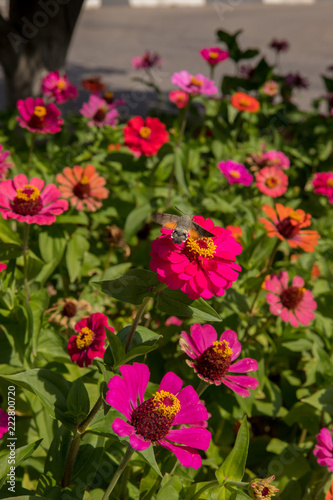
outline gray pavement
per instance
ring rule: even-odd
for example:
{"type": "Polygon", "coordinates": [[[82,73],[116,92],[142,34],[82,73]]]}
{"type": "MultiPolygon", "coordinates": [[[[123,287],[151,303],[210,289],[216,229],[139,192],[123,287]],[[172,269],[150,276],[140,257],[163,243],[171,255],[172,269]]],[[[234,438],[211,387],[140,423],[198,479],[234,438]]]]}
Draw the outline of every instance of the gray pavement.
{"type": "MultiPolygon", "coordinates": [[[[193,73],[200,72],[208,75],[206,64],[197,53],[204,46],[216,44],[215,31],[221,28],[231,32],[241,29],[245,30],[240,39],[243,47],[259,47],[267,56],[268,60],[273,61],[273,51],[267,47],[273,37],[287,39],[291,47],[281,58],[281,68],[284,73],[298,71],[310,81],[310,90],[299,92],[298,101],[303,108],[307,108],[310,100],[323,94],[324,90],[320,76],[329,65],[333,65],[333,32],[332,28],[333,10],[333,0],[325,1],[311,5],[266,5],[231,0],[218,0],[204,7],[190,8],[132,8],[124,6],[105,6],[100,9],[83,11],[80,18],[69,52],[68,63],[68,72],[74,83],[79,83],[82,78],[93,75],[101,75],[111,89],[129,100],[130,113],[134,114],[146,104],[149,97],[143,90],[142,86],[131,79],[140,74],[131,69],[131,58],[140,55],[147,49],[159,53],[163,60],[162,70],[157,74],[161,88],[166,91],[173,89],[170,79],[173,72],[186,69],[193,73]]],[[[234,73],[233,64],[228,61],[220,64],[216,74],[219,80],[223,73],[234,73]]]]}

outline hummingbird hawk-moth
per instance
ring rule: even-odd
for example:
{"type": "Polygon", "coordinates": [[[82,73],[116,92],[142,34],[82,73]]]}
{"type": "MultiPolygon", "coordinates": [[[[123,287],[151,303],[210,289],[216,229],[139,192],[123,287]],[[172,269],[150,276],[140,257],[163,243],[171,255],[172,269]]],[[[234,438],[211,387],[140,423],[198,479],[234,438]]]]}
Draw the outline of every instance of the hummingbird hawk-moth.
{"type": "Polygon", "coordinates": [[[186,241],[187,238],[190,237],[197,239],[203,237],[214,237],[215,235],[202,227],[197,223],[192,220],[191,216],[185,215],[180,216],[164,213],[153,213],[152,216],[153,221],[161,225],[165,228],[174,230],[171,234],[171,237],[176,244],[180,244],[186,241]]]}

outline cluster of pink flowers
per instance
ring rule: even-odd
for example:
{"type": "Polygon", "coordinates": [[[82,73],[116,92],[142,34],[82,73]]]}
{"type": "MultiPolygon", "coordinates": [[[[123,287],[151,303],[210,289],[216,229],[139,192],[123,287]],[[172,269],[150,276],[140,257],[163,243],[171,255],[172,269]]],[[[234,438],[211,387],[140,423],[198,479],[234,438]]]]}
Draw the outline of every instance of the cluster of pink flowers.
{"type": "Polygon", "coordinates": [[[76,86],[70,83],[66,74],[60,75],[59,70],[51,72],[43,79],[42,84],[42,93],[48,97],[53,99],[59,104],[63,103],[71,99],[75,99],[78,95],[78,91],[76,86]]]}

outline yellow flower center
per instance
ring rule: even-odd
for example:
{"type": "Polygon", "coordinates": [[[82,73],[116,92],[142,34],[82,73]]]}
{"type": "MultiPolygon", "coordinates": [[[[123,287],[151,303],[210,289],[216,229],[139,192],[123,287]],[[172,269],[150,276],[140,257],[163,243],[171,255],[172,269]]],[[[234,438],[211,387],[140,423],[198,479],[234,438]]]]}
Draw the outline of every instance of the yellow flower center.
{"type": "Polygon", "coordinates": [[[208,258],[212,258],[215,254],[216,249],[216,245],[214,243],[212,238],[207,237],[196,239],[189,237],[186,241],[185,248],[185,252],[191,260],[200,257],[208,258]]]}
{"type": "Polygon", "coordinates": [[[88,327],[84,327],[78,334],[76,340],[76,345],[78,349],[84,349],[90,346],[92,343],[94,339],[94,332],[90,329],[88,327]]]}
{"type": "Polygon", "coordinates": [[[229,342],[224,340],[220,341],[217,341],[213,342],[213,351],[214,351],[220,355],[220,357],[227,358],[231,356],[233,352],[232,348],[229,347],[229,342]]]}
{"type": "Polygon", "coordinates": [[[35,186],[28,184],[22,187],[17,189],[16,196],[18,199],[28,201],[34,201],[38,199],[40,195],[40,192],[35,186]]]}
{"type": "Polygon", "coordinates": [[[179,412],[181,408],[180,402],[177,397],[173,394],[166,391],[162,390],[155,393],[152,397],[153,402],[155,407],[155,411],[164,416],[169,418],[176,416],[179,412]]]}
{"type": "Polygon", "coordinates": [[[57,83],[57,88],[60,90],[64,89],[66,86],[66,81],[64,79],[60,79],[57,83]]]}
{"type": "Polygon", "coordinates": [[[230,174],[233,178],[240,178],[241,174],[237,171],[236,170],[232,170],[231,169],[230,174]]]}
{"type": "Polygon", "coordinates": [[[104,98],[108,99],[112,99],[114,97],[114,93],[110,92],[105,92],[104,94],[104,98]]]}
{"type": "Polygon", "coordinates": [[[267,178],[265,184],[266,182],[267,187],[272,188],[273,188],[279,185],[280,183],[280,179],[277,177],[272,177],[274,176],[267,178]]]}
{"type": "Polygon", "coordinates": [[[81,184],[85,185],[89,183],[89,180],[87,176],[83,175],[80,181],[81,184]]]}
{"type": "Polygon", "coordinates": [[[333,178],[329,178],[327,181],[327,186],[332,187],[333,187],[333,178]]]}
{"type": "Polygon", "coordinates": [[[47,113],[46,108],[43,106],[35,106],[34,111],[34,115],[40,118],[43,118],[47,113]]]}
{"type": "Polygon", "coordinates": [[[293,210],[293,211],[290,212],[289,217],[289,218],[294,220],[298,222],[301,222],[303,218],[302,215],[298,214],[297,212],[293,210]]]}
{"type": "Polygon", "coordinates": [[[218,53],[214,51],[210,51],[209,53],[209,57],[212,59],[217,59],[219,54],[218,53]]]}
{"type": "Polygon", "coordinates": [[[151,133],[151,129],[148,127],[144,126],[140,128],[139,134],[142,138],[146,139],[150,137],[151,133]]]}
{"type": "Polygon", "coordinates": [[[190,79],[191,83],[196,86],[199,87],[201,87],[203,84],[203,80],[197,79],[197,78],[192,76],[190,79]]]}
{"type": "Polygon", "coordinates": [[[240,105],[246,107],[248,107],[250,104],[250,100],[246,98],[242,98],[240,101],[240,105]]]}

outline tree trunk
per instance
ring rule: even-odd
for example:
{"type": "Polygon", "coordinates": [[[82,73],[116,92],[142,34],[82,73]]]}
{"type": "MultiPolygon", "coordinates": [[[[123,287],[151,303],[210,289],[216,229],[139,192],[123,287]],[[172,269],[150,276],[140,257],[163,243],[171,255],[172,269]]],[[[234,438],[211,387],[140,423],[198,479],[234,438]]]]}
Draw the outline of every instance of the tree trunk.
{"type": "Polygon", "coordinates": [[[41,80],[48,72],[56,70],[63,71],[70,42],[84,0],[10,0],[9,15],[8,19],[0,18],[0,62],[3,67],[5,76],[6,102],[8,106],[15,106],[18,99],[31,96],[35,97],[41,94],[41,80]]]}

